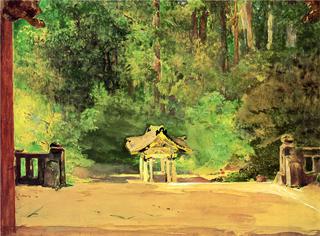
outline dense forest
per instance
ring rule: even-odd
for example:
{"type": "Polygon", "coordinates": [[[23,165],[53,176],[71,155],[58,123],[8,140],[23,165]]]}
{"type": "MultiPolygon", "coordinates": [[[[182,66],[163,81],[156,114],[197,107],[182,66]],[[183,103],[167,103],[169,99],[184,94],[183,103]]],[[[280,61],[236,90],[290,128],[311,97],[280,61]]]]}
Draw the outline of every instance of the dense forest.
{"type": "Polygon", "coordinates": [[[67,150],[69,172],[76,165],[89,165],[94,162],[126,164],[136,166],[136,162],[124,148],[125,137],[143,134],[148,124],[164,125],[172,137],[185,135],[193,152],[191,156],[181,156],[177,167],[179,172],[210,173],[231,162],[242,168],[240,179],[245,180],[260,174],[273,177],[278,168],[279,137],[285,133],[292,133],[299,145],[320,145],[320,39],[320,23],[306,15],[310,10],[303,1],[270,1],[248,0],[221,1],[197,0],[93,1],[71,0],[41,0],[42,13],[39,17],[47,23],[45,29],[34,29],[23,21],[15,22],[15,136],[16,148],[32,151],[47,151],[51,142],[61,143],[67,150]]]}

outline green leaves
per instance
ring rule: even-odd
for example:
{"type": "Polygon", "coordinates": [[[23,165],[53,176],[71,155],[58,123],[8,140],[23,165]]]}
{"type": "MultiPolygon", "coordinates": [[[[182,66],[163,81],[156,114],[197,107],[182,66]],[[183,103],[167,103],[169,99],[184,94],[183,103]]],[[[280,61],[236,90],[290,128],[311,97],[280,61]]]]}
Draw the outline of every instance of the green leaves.
{"type": "MultiPolygon", "coordinates": [[[[283,62],[275,65],[268,73],[267,79],[263,80],[260,84],[251,90],[243,99],[243,104],[238,113],[238,119],[242,128],[246,129],[251,136],[252,144],[255,149],[257,154],[261,159],[265,159],[267,164],[271,166],[265,168],[264,173],[271,175],[274,167],[278,165],[278,159],[279,137],[285,133],[292,133],[299,145],[308,145],[315,146],[319,145],[319,135],[320,131],[318,123],[320,119],[319,112],[319,91],[320,83],[319,76],[320,72],[318,68],[320,64],[319,54],[315,54],[310,56],[300,57],[285,56],[281,53],[283,62]]],[[[253,160],[253,164],[260,169],[259,160],[253,160]]]]}
{"type": "Polygon", "coordinates": [[[235,116],[237,109],[237,103],[225,100],[223,96],[216,92],[206,94],[202,97],[197,105],[188,109],[186,113],[186,126],[188,142],[191,147],[195,152],[195,157],[198,166],[204,166],[216,169],[223,167],[231,158],[235,156],[244,158],[245,156],[253,153],[253,151],[246,141],[242,139],[237,130],[235,123],[235,116]]]}
{"type": "Polygon", "coordinates": [[[190,8],[194,10],[195,9],[200,9],[200,8],[205,6],[205,4],[203,0],[188,0],[188,4],[190,8]]]}
{"type": "MultiPolygon", "coordinates": [[[[319,101],[319,57],[316,53],[308,59],[301,56],[319,50],[320,24],[302,24],[300,18],[306,9],[304,3],[289,4],[285,2],[253,1],[252,27],[254,32],[256,50],[247,51],[246,32],[240,30],[241,59],[237,66],[230,65],[233,55],[232,8],[219,11],[226,5],[202,0],[160,1],[161,24],[157,31],[152,24],[154,13],[153,1],[119,1],[41,0],[42,16],[47,25],[46,29],[35,30],[22,21],[15,22],[15,70],[16,108],[19,119],[16,126],[16,144],[29,150],[42,150],[50,141],[58,141],[68,148],[68,152],[75,164],[81,163],[85,155],[97,161],[134,163],[123,147],[125,137],[141,134],[149,124],[164,124],[172,135],[186,135],[194,153],[192,158],[184,157],[180,164],[192,169],[203,167],[210,171],[221,167],[231,158],[237,159],[254,154],[248,142],[255,148],[256,154],[265,157],[263,166],[268,166],[277,146],[273,143],[282,132],[293,132],[306,143],[318,143],[319,101]],[[206,21],[206,43],[202,43],[191,31],[199,31],[203,10],[209,11],[206,21]],[[157,81],[154,66],[154,45],[160,43],[161,80],[157,81]],[[228,52],[222,52],[221,14],[225,14],[228,22],[226,32],[228,52]],[[269,13],[274,16],[272,49],[266,50],[269,13]],[[286,48],[288,22],[295,28],[291,36],[296,36],[296,45],[286,48]],[[160,92],[160,102],[165,105],[165,112],[161,111],[155,101],[155,88],[160,92]],[[228,71],[222,71],[221,66],[222,53],[228,59],[228,71]],[[192,12],[196,13],[196,22],[191,20],[192,12]],[[261,151],[263,147],[270,147],[271,152],[261,151]],[[26,115],[28,108],[32,114],[26,115]]],[[[240,0],[238,9],[245,2],[240,0]]],[[[254,163],[260,163],[257,158],[254,163]]]]}

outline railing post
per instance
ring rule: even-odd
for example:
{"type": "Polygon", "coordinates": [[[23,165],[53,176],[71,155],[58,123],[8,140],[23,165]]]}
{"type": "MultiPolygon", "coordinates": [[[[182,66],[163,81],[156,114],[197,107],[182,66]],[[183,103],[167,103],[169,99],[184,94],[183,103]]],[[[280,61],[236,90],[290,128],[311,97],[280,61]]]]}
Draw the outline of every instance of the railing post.
{"type": "Polygon", "coordinates": [[[38,158],[38,183],[39,185],[43,185],[44,181],[44,158],[38,158]]]}
{"type": "Polygon", "coordinates": [[[26,169],[26,177],[29,179],[33,177],[33,166],[32,159],[30,158],[26,158],[25,161],[26,165],[25,163],[26,169]]]}
{"type": "Polygon", "coordinates": [[[15,181],[16,179],[16,184],[18,184],[20,180],[21,176],[21,160],[20,158],[16,158],[16,169],[15,167],[16,173],[16,177],[15,181]]]}

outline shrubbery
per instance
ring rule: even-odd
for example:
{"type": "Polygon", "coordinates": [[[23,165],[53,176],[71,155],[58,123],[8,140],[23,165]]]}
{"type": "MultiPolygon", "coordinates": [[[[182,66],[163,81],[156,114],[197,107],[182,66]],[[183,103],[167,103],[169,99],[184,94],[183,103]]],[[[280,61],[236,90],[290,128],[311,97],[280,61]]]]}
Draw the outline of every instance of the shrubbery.
{"type": "MultiPolygon", "coordinates": [[[[150,1],[69,1],[41,0],[43,11],[41,18],[48,24],[45,29],[35,30],[22,21],[15,22],[15,78],[16,146],[30,151],[46,151],[50,142],[57,141],[67,148],[68,162],[71,166],[91,164],[87,157],[98,162],[123,163],[136,166],[137,162],[124,148],[125,137],[143,134],[148,125],[164,125],[170,136],[185,136],[194,153],[189,157],[183,157],[178,162],[178,171],[204,173],[212,173],[224,166],[231,159],[240,159],[239,166],[243,168],[239,174],[231,174],[227,179],[245,181],[259,174],[272,178],[278,169],[278,138],[284,133],[293,133],[298,143],[305,145],[318,145],[319,141],[320,77],[319,41],[317,37],[320,31],[319,23],[305,25],[299,19],[305,8],[305,4],[274,3],[270,9],[267,2],[253,1],[253,29],[256,40],[254,50],[248,48],[244,33],[239,32],[241,58],[238,64],[233,64],[234,41],[231,32],[226,32],[228,51],[222,56],[221,5],[213,1],[161,1],[161,26],[156,30],[153,24],[154,8],[150,1]],[[194,11],[200,13],[204,9],[208,10],[206,36],[203,42],[198,38],[190,38],[193,27],[190,18],[194,11]],[[287,34],[285,27],[289,21],[296,26],[296,46],[289,48],[285,47],[287,34]],[[158,82],[154,68],[155,44],[160,42],[161,64],[161,78],[158,82]],[[267,50],[268,13],[274,14],[274,35],[271,50],[267,50]],[[221,69],[221,57],[228,58],[228,70],[221,69]],[[158,98],[155,91],[159,91],[158,98]]],[[[226,15],[227,21],[232,16],[226,15]]]]}

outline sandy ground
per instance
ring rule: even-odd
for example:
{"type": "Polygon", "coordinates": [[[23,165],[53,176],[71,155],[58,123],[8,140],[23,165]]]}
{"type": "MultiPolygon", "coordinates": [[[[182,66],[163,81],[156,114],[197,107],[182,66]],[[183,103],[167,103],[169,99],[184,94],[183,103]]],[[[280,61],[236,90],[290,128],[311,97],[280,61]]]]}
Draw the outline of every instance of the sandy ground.
{"type": "Polygon", "coordinates": [[[41,187],[18,186],[16,190],[17,205],[16,216],[18,228],[17,235],[29,236],[36,235],[153,235],[267,235],[273,234],[284,235],[320,235],[320,186],[308,186],[301,189],[290,189],[270,183],[181,183],[173,184],[158,183],[146,184],[133,180],[128,183],[108,183],[104,182],[90,183],[81,183],[57,191],[41,187]]]}

